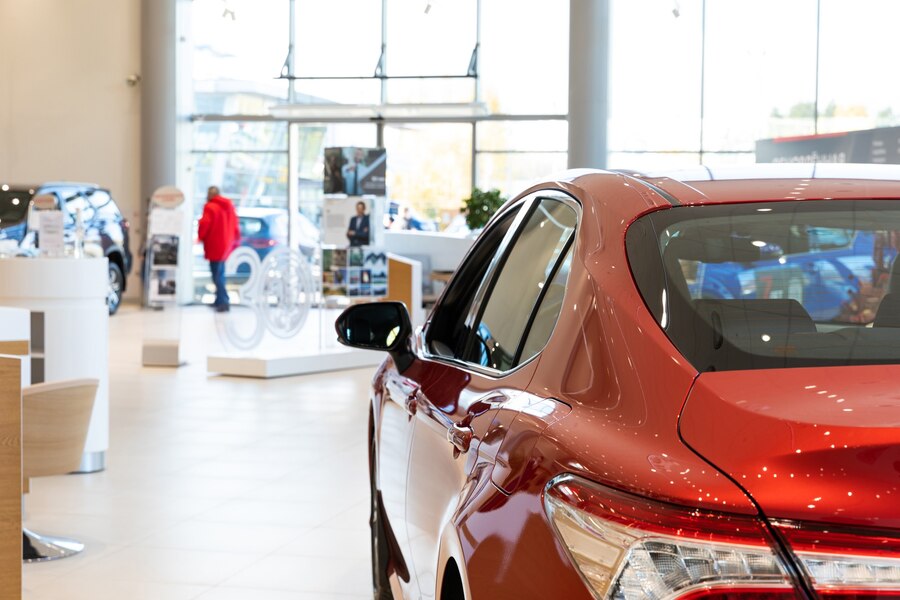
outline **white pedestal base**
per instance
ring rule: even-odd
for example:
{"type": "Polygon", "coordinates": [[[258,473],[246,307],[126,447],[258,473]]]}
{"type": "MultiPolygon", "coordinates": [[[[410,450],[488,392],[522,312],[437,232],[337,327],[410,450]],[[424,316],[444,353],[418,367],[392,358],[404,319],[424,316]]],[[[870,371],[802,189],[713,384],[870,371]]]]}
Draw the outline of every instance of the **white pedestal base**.
{"type": "Polygon", "coordinates": [[[207,360],[207,371],[224,375],[258,378],[272,378],[375,366],[379,365],[385,358],[385,353],[381,352],[346,349],[336,349],[318,354],[292,356],[270,357],[209,356],[207,360]]]}
{"type": "Polygon", "coordinates": [[[154,367],[178,367],[187,363],[180,358],[180,340],[176,339],[144,339],[142,349],[142,365],[154,367]]]}

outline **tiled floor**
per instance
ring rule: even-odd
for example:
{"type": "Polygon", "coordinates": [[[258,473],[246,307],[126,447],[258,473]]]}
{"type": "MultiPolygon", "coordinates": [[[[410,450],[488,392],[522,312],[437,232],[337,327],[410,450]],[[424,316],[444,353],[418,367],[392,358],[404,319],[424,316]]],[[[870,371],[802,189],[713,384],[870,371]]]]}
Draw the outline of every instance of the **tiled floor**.
{"type": "Polygon", "coordinates": [[[205,372],[205,355],[211,351],[212,312],[201,307],[182,310],[183,345],[188,364],[178,369],[140,367],[142,333],[156,328],[161,315],[126,306],[110,322],[110,373],[111,437],[107,469],[100,473],[35,479],[26,500],[26,525],[37,532],[74,537],[88,546],[81,555],[47,563],[24,565],[25,600],[122,600],[283,600],[371,598],[366,440],[369,369],[269,380],[257,380],[211,376],[205,372]]]}

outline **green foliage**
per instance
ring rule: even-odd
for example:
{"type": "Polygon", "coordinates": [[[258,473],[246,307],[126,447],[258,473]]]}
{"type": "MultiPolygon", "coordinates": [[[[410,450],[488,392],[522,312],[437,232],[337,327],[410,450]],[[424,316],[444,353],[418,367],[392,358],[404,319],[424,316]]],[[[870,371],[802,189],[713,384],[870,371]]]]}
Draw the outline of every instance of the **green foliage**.
{"type": "Polygon", "coordinates": [[[506,198],[502,196],[499,190],[495,188],[488,191],[483,191],[475,186],[470,197],[463,200],[464,203],[460,210],[465,216],[467,226],[472,230],[480,229],[484,227],[492,216],[505,202],[506,198]]]}

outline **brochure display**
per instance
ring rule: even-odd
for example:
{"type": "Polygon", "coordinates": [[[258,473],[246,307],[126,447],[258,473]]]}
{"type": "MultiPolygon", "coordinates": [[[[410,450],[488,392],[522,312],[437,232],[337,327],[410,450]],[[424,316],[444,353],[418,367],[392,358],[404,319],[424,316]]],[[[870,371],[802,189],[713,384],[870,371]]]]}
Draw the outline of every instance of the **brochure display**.
{"type": "Polygon", "coordinates": [[[177,308],[180,254],[183,235],[187,220],[184,208],[184,194],[173,186],[163,186],[152,194],[148,221],[145,259],[144,263],[145,305],[165,310],[165,316],[153,336],[144,338],[142,349],[142,365],[147,366],[179,366],[183,364],[180,354],[180,312],[177,308]]]}

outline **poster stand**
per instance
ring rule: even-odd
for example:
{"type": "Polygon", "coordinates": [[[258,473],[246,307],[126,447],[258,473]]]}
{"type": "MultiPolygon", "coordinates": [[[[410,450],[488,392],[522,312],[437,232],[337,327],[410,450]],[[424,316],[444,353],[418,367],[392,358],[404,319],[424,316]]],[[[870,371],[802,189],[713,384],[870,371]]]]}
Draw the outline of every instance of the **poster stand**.
{"type": "Polygon", "coordinates": [[[163,310],[163,316],[154,328],[154,337],[144,337],[142,348],[142,366],[158,366],[177,367],[185,364],[180,355],[181,314],[177,304],[177,283],[179,279],[179,257],[186,217],[183,207],[184,193],[172,186],[164,186],[156,190],[151,197],[144,260],[144,306],[163,310]]]}

